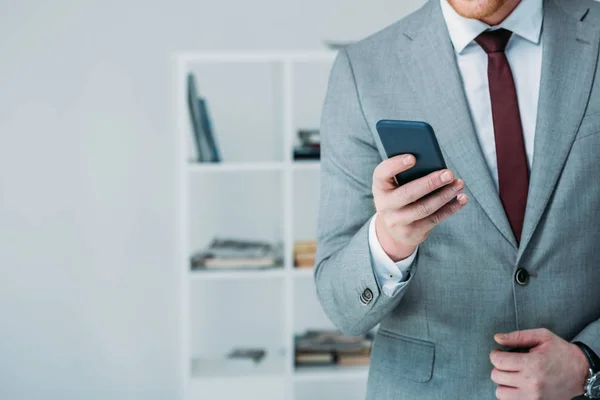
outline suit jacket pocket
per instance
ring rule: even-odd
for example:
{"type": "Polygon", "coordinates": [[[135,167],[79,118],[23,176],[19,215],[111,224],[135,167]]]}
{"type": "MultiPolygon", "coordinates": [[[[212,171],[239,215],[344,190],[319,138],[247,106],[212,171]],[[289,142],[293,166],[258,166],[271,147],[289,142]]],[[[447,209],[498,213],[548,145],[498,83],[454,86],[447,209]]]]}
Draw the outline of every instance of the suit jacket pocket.
{"type": "Polygon", "coordinates": [[[600,133],[600,112],[592,112],[594,113],[589,113],[585,115],[583,119],[575,140],[590,136],[600,133]]]}
{"type": "Polygon", "coordinates": [[[376,336],[371,356],[371,373],[376,374],[385,374],[386,377],[400,377],[417,382],[428,382],[432,377],[435,351],[435,347],[434,343],[414,338],[407,337],[384,329],[379,329],[377,336],[376,336]]]}

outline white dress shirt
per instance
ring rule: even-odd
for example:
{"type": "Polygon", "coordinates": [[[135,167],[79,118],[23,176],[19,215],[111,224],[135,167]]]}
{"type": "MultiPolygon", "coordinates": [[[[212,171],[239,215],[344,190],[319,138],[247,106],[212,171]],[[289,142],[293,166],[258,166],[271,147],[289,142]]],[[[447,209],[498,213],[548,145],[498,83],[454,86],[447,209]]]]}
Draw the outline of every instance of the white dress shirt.
{"type": "MultiPolygon", "coordinates": [[[[483,31],[503,28],[513,32],[505,52],[513,73],[519,105],[528,165],[531,170],[532,162],[542,64],[542,42],[541,33],[543,17],[543,0],[522,0],[515,10],[499,25],[492,27],[481,21],[462,17],[448,4],[447,0],[440,0],[442,11],[455,52],[457,62],[478,140],[490,172],[498,189],[498,173],[492,112],[487,71],[487,53],[474,41],[483,31]]],[[[371,220],[369,228],[369,244],[374,272],[384,295],[393,296],[406,284],[417,250],[407,259],[394,263],[383,250],[376,236],[374,216],[371,220]]]]}

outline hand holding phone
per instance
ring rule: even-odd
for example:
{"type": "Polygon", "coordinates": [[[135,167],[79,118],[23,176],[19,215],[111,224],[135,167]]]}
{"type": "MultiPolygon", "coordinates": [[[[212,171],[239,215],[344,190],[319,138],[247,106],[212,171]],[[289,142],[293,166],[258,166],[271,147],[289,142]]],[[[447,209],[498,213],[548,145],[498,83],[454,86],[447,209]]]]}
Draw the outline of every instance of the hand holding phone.
{"type": "Polygon", "coordinates": [[[407,122],[414,129],[406,129],[404,124],[393,124],[396,129],[390,129],[389,121],[377,123],[378,130],[386,151],[391,157],[379,164],[373,173],[373,195],[377,212],[376,229],[378,239],[384,250],[395,262],[410,256],[417,246],[425,240],[432,228],[460,210],[468,202],[468,196],[460,193],[464,187],[464,182],[460,179],[456,179],[451,171],[445,168],[445,164],[431,128],[420,123],[415,124],[411,121],[398,121],[407,122]],[[391,140],[394,131],[396,140],[391,140]],[[418,160],[428,160],[427,164],[418,160]],[[457,201],[451,202],[455,197],[457,201]]]}

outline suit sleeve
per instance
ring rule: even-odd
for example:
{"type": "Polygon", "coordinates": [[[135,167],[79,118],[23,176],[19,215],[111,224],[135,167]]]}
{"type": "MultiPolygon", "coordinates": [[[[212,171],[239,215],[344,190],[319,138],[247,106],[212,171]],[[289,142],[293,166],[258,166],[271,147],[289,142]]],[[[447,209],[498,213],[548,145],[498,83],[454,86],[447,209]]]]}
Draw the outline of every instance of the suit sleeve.
{"type": "Polygon", "coordinates": [[[596,320],[590,324],[573,339],[573,342],[577,341],[585,344],[593,350],[596,354],[600,356],[600,320],[596,320]]]}
{"type": "Polygon", "coordinates": [[[387,255],[378,240],[375,225],[377,216],[373,216],[369,223],[369,248],[371,255],[371,261],[377,282],[379,287],[384,294],[389,297],[393,297],[397,292],[402,290],[408,279],[418,251],[418,246],[410,256],[403,260],[395,262],[387,255]]]}
{"type": "Polygon", "coordinates": [[[370,330],[398,305],[416,273],[416,261],[408,279],[392,297],[383,295],[375,276],[369,245],[369,221],[375,212],[372,191],[372,176],[375,168],[382,160],[362,110],[351,63],[347,51],[342,50],[337,57],[331,73],[321,121],[321,192],[317,234],[317,248],[315,278],[318,297],[325,312],[336,327],[346,334],[356,335],[370,330]]]}

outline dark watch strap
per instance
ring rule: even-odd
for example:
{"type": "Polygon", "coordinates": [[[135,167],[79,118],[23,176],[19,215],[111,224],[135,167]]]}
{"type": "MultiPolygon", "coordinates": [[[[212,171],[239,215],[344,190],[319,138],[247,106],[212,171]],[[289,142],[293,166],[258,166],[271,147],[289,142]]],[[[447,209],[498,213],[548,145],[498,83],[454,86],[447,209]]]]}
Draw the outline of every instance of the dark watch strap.
{"type": "Polygon", "coordinates": [[[585,344],[581,342],[573,342],[573,344],[577,345],[581,350],[584,354],[588,361],[590,365],[590,369],[595,373],[600,372],[600,358],[590,347],[585,344]]]}

